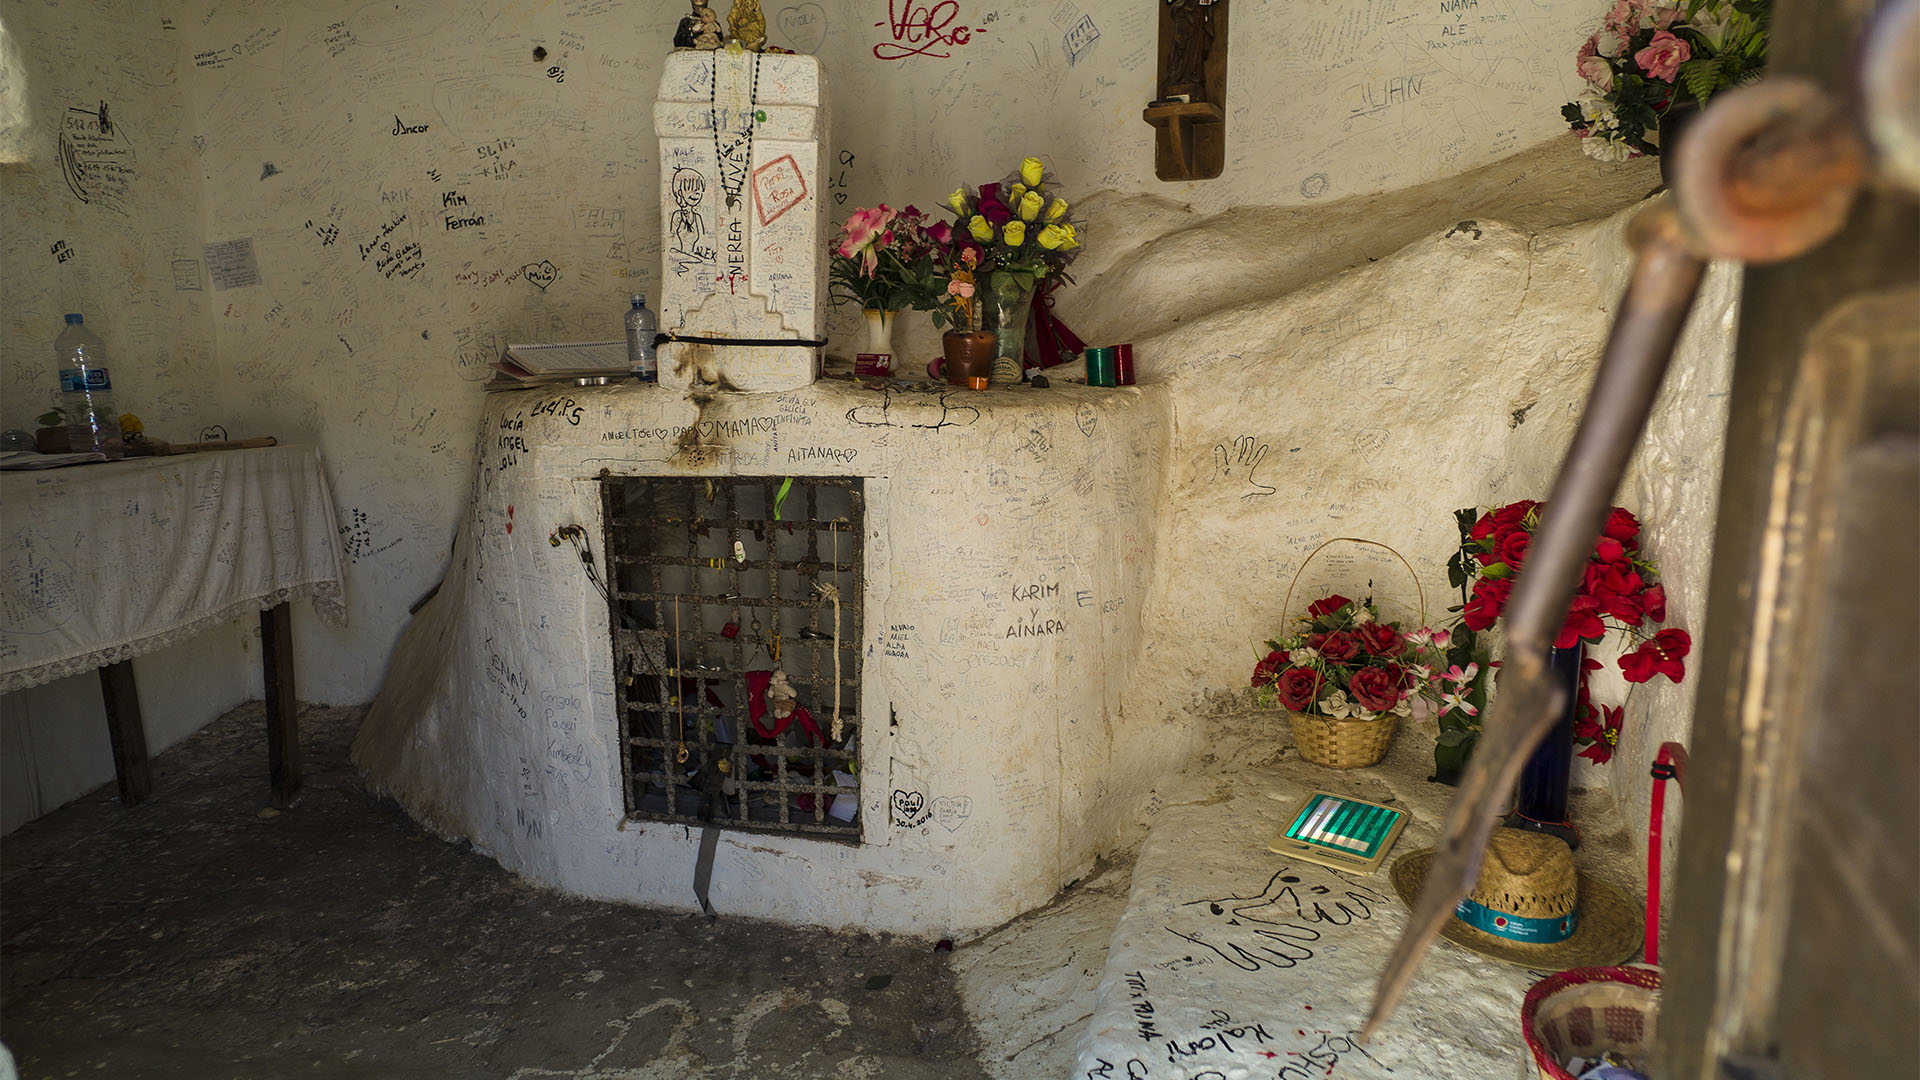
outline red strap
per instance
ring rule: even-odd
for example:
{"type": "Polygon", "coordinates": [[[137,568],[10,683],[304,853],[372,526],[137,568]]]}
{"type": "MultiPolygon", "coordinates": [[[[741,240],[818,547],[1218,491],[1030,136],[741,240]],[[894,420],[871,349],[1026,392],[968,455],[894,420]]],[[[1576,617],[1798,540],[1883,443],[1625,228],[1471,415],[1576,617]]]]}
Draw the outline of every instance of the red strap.
{"type": "Polygon", "coordinates": [[[1043,278],[1037,286],[1031,310],[1033,332],[1029,337],[1036,342],[1037,356],[1032,350],[1022,355],[1026,368],[1046,368],[1063,363],[1084,350],[1085,344],[1066,324],[1053,314],[1054,295],[1061,283],[1055,278],[1043,278]]]}

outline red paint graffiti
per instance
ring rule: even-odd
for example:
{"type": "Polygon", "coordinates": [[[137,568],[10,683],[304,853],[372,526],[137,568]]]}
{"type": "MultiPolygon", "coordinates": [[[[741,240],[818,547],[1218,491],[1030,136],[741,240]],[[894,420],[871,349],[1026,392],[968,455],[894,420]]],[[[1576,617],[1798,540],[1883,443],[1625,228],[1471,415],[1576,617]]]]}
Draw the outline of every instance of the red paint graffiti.
{"type": "Polygon", "coordinates": [[[953,24],[961,13],[957,0],[940,0],[930,5],[908,0],[889,0],[889,19],[873,25],[888,28],[894,40],[874,44],[873,55],[880,60],[898,60],[916,56],[947,58],[953,54],[949,51],[933,51],[939,48],[967,45],[976,28],[953,24]]]}

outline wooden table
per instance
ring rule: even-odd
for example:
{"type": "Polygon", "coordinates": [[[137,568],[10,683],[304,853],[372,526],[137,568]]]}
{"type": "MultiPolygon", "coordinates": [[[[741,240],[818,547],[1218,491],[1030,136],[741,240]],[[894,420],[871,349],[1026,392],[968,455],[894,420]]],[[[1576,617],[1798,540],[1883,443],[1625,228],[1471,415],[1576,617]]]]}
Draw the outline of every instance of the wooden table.
{"type": "Polygon", "coordinates": [[[262,632],[270,782],[275,805],[289,806],[301,786],[290,614],[291,600],[310,596],[320,617],[344,626],[343,583],[336,517],[316,448],[276,447],[124,461],[43,471],[0,473],[0,532],[6,539],[0,575],[0,691],[11,691],[94,669],[99,670],[120,795],[130,805],[151,794],[152,781],[145,734],[131,660],[136,657],[259,610],[262,632]]]}

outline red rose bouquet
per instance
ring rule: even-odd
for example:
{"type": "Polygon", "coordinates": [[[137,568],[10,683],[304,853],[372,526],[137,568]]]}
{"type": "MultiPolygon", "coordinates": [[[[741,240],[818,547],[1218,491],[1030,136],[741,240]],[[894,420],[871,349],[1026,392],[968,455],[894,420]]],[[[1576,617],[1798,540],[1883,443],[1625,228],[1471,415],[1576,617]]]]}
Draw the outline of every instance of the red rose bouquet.
{"type": "Polygon", "coordinates": [[[1429,650],[1435,637],[1432,631],[1403,632],[1397,624],[1381,620],[1373,604],[1332,594],[1311,604],[1298,634],[1267,642],[1268,654],[1255,665],[1251,682],[1263,701],[1275,701],[1292,711],[1336,719],[1375,720],[1387,714],[1408,716],[1413,695],[1426,691],[1434,679],[1429,650]]]}
{"type": "MultiPolygon", "coordinates": [[[[1649,634],[1644,625],[1666,621],[1665,588],[1656,581],[1657,568],[1639,550],[1640,523],[1630,512],[1616,506],[1611,512],[1570,605],[1568,616],[1552,645],[1558,648],[1600,643],[1611,632],[1620,631],[1641,643],[1619,658],[1619,666],[1629,683],[1645,683],[1660,674],[1677,683],[1683,679],[1691,641],[1686,631],[1669,627],[1649,634]]],[[[1471,508],[1455,511],[1462,535],[1460,550],[1449,564],[1450,579],[1464,594],[1460,623],[1470,632],[1484,631],[1501,616],[1526,559],[1544,504],[1525,499],[1483,513],[1471,508]]],[[[1578,684],[1575,720],[1575,741],[1585,746],[1580,755],[1599,763],[1609,760],[1617,742],[1622,713],[1621,707],[1596,708],[1589,698],[1587,674],[1602,665],[1585,659],[1578,684]]]]}

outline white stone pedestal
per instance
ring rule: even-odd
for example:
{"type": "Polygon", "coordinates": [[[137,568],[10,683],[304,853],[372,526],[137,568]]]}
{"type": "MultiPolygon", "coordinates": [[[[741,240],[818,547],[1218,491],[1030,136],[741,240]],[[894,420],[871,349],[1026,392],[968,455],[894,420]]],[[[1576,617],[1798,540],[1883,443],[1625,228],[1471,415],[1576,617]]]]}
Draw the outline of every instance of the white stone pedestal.
{"type": "MultiPolygon", "coordinates": [[[[722,51],[678,51],[667,59],[655,108],[656,133],[660,141],[663,256],[660,326],[671,335],[720,339],[824,339],[828,279],[821,247],[826,223],[822,163],[828,128],[822,69],[814,56],[722,51]]],[[[722,345],[670,342],[660,348],[660,380],[669,385],[717,384],[740,390],[777,391],[806,386],[818,376],[819,347],[722,345]]]]}

